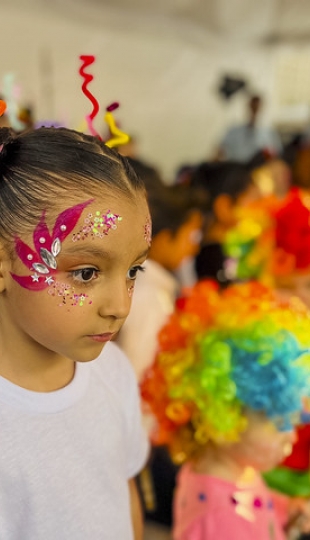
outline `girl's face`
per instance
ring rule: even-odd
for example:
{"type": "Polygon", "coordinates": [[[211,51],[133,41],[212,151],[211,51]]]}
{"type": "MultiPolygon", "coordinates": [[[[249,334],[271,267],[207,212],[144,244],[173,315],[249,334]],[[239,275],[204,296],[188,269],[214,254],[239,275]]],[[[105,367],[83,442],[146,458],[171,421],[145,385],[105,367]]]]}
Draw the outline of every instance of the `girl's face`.
{"type": "Polygon", "coordinates": [[[270,470],[283,461],[292,451],[292,446],[296,439],[295,431],[278,431],[274,423],[268,419],[263,413],[250,412],[247,414],[248,422],[248,426],[245,432],[242,434],[239,442],[229,445],[227,450],[231,458],[242,467],[252,467],[256,470],[261,472],[270,470]]]}
{"type": "Polygon", "coordinates": [[[51,215],[48,210],[38,218],[38,224],[32,233],[16,239],[16,257],[12,261],[8,256],[2,260],[2,293],[0,297],[0,346],[9,353],[14,347],[14,354],[32,355],[39,351],[41,359],[55,355],[77,361],[88,361],[97,357],[105,343],[115,336],[128,315],[136,276],[146,258],[150,242],[150,218],[146,202],[142,194],[132,200],[121,196],[116,197],[108,194],[94,199],[78,199],[69,205],[60,202],[58,215],[51,215]]]}

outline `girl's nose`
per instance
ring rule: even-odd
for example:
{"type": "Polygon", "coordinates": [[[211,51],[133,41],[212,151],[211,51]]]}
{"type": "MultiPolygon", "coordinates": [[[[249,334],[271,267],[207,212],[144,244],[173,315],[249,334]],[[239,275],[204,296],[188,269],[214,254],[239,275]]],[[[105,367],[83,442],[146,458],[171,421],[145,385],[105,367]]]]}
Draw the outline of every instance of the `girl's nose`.
{"type": "Polygon", "coordinates": [[[128,285],[125,280],[120,280],[114,284],[110,284],[106,287],[105,291],[102,295],[100,302],[99,312],[101,317],[112,317],[116,319],[124,319],[128,316],[131,304],[131,293],[128,289],[128,285]]]}

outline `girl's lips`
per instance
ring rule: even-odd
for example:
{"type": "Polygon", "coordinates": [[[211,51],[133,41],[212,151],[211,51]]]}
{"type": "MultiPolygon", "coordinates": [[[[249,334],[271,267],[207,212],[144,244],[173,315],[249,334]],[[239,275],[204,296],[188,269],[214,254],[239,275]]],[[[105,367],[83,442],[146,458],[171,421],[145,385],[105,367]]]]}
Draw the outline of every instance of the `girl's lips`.
{"type": "Polygon", "coordinates": [[[114,335],[113,333],[106,333],[104,334],[92,335],[88,336],[93,340],[99,342],[106,342],[111,340],[114,335]]]}

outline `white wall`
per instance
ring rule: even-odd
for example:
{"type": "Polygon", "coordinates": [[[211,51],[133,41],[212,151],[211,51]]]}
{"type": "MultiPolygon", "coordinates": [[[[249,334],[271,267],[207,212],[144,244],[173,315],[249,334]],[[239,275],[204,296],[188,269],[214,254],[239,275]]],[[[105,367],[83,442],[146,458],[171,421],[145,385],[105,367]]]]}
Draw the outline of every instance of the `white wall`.
{"type": "Polygon", "coordinates": [[[96,80],[89,86],[101,104],[102,112],[96,123],[97,130],[103,131],[104,107],[117,99],[122,104],[116,115],[124,130],[138,137],[141,156],[159,165],[168,180],[179,164],[207,158],[213,152],[223,131],[228,124],[243,117],[243,102],[241,97],[236,97],[231,104],[221,101],[216,91],[220,75],[227,72],[247,77],[255,90],[262,91],[266,98],[265,116],[268,121],[274,121],[279,113],[277,100],[278,90],[275,85],[275,66],[280,50],[251,44],[248,40],[226,39],[204,31],[186,19],[175,24],[171,18],[158,15],[151,17],[128,10],[115,10],[110,3],[102,2],[100,11],[85,2],[84,9],[80,1],[66,0],[0,0],[1,31],[0,36],[0,81],[8,73],[14,73],[15,81],[20,87],[21,101],[35,104],[36,119],[53,119],[64,122],[70,127],[77,128],[92,106],[81,92],[82,80],[78,73],[80,54],[96,54],[96,62],[91,68],[96,80]]]}

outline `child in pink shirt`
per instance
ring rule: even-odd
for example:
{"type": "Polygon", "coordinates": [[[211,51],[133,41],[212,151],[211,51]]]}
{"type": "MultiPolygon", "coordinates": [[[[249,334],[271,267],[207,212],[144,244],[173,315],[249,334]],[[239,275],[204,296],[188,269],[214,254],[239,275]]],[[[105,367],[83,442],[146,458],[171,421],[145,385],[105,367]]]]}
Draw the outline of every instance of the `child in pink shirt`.
{"type": "Polygon", "coordinates": [[[290,453],[295,437],[294,425],[299,422],[304,398],[310,395],[310,316],[304,305],[285,303],[277,299],[272,290],[255,282],[232,285],[220,292],[213,282],[205,281],[197,284],[178,302],[175,312],[159,334],[159,351],[152,367],[145,376],[141,388],[144,401],[157,419],[157,426],[153,441],[167,445],[174,460],[182,465],[178,475],[174,501],[173,540],[280,540],[298,538],[299,534],[310,530],[310,513],[307,502],[271,492],[264,483],[261,473],[272,468],[290,453]]]}

